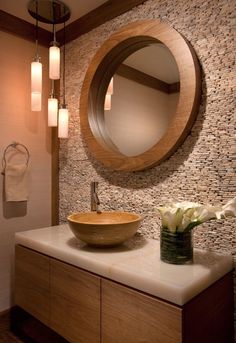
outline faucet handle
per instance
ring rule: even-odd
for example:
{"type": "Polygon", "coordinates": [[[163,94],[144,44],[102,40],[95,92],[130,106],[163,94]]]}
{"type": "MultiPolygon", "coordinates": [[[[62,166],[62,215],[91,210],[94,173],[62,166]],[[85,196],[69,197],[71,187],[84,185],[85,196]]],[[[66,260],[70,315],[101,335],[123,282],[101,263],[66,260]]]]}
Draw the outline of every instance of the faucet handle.
{"type": "Polygon", "coordinates": [[[98,182],[97,181],[93,181],[90,183],[91,189],[91,191],[95,192],[98,186],[98,182]]]}

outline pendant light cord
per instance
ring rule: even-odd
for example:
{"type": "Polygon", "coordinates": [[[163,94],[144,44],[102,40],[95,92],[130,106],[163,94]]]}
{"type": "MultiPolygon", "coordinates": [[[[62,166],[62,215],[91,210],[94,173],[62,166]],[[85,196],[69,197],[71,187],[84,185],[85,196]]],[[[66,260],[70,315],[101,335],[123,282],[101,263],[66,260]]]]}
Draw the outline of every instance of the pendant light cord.
{"type": "Polygon", "coordinates": [[[51,82],[51,95],[50,93],[51,98],[55,98],[56,94],[55,96],[55,88],[54,84],[55,86],[54,79],[52,79],[51,82]]]}
{"type": "Polygon", "coordinates": [[[55,25],[53,22],[53,43],[57,42],[56,41],[56,32],[55,25]]]}
{"type": "Polygon", "coordinates": [[[65,97],[65,22],[64,20],[63,33],[63,104],[64,108],[66,106],[65,97]]]}
{"type": "Polygon", "coordinates": [[[38,46],[38,1],[36,1],[36,21],[35,32],[36,48],[36,54],[35,58],[38,59],[39,59],[38,46]]]}
{"type": "Polygon", "coordinates": [[[56,10],[56,5],[53,1],[52,5],[53,19],[53,43],[56,43],[56,33],[55,24],[56,20],[55,16],[56,10]]]}

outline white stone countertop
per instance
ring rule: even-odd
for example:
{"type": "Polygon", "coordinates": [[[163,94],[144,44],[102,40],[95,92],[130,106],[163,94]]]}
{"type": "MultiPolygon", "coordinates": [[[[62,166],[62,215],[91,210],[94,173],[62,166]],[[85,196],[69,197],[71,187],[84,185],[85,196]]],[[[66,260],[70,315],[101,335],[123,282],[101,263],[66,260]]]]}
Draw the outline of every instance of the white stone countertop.
{"type": "Polygon", "coordinates": [[[174,265],[165,263],[160,260],[160,256],[159,241],[138,236],[117,247],[113,248],[100,249],[89,247],[84,243],[75,238],[67,224],[15,233],[16,244],[20,244],[24,246],[97,274],[158,297],[178,305],[183,305],[217,280],[233,269],[232,255],[224,255],[204,250],[194,249],[194,263],[185,265],[174,265]]]}

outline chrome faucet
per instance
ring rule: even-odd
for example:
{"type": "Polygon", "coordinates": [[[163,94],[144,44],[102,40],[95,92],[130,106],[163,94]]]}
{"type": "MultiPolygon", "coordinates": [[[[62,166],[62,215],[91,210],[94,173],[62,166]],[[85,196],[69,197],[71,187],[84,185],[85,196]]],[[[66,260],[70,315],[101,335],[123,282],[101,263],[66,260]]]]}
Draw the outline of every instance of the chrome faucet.
{"type": "Polygon", "coordinates": [[[100,201],[97,194],[98,184],[98,182],[93,181],[93,183],[92,181],[90,185],[91,189],[90,187],[91,193],[90,191],[91,201],[91,211],[96,211],[97,213],[101,213],[101,211],[99,207],[100,203],[100,201]]]}

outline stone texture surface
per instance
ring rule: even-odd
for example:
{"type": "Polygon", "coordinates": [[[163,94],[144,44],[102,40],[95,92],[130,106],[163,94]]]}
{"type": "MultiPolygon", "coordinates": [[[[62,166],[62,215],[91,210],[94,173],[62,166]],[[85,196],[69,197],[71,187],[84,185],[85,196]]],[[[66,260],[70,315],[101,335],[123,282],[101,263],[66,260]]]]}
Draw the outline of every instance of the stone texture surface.
{"type": "MultiPolygon", "coordinates": [[[[120,210],[135,211],[142,214],[144,218],[140,232],[148,237],[159,239],[160,220],[155,210],[156,206],[174,200],[185,200],[216,204],[223,204],[236,195],[236,176],[235,172],[236,160],[235,119],[235,57],[234,32],[236,23],[235,4],[234,0],[162,0],[148,0],[143,4],[93,30],[67,45],[66,67],[67,101],[70,113],[70,125],[69,140],[61,140],[60,153],[60,223],[65,222],[68,214],[74,211],[89,211],[90,202],[89,193],[91,180],[99,180],[99,194],[103,210],[120,210]],[[120,173],[107,170],[92,158],[86,148],[80,134],[79,104],[82,84],[88,66],[92,58],[103,42],[113,33],[128,23],[146,18],[154,18],[164,20],[182,34],[191,44],[195,50],[202,68],[202,94],[201,103],[197,119],[188,137],[179,149],[167,160],[154,168],[145,171],[129,173],[120,173]]],[[[231,253],[235,256],[234,261],[236,267],[236,246],[235,219],[208,222],[194,230],[195,247],[231,253]]]]}

